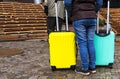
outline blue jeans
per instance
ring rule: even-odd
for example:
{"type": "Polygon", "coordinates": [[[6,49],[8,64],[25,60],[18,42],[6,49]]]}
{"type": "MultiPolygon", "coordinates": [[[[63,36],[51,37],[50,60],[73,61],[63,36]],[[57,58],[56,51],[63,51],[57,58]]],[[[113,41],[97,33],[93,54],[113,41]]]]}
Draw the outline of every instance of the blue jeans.
{"type": "Polygon", "coordinates": [[[82,70],[86,70],[85,71],[89,69],[90,67],[91,69],[95,68],[95,60],[96,62],[95,53],[94,40],[94,36],[96,25],[96,18],[94,19],[83,19],[75,21],[73,21],[73,25],[76,35],[78,46],[80,54],[82,66],[82,70]]]}

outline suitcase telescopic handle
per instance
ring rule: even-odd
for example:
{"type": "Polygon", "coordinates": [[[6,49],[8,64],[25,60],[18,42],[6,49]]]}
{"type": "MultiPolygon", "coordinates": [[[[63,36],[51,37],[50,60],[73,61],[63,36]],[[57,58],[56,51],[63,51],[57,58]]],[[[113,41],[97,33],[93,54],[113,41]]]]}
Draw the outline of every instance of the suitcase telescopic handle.
{"type": "MultiPolygon", "coordinates": [[[[107,25],[106,30],[107,28],[106,32],[107,31],[106,33],[108,34],[109,33],[110,23],[109,25],[110,17],[110,0],[108,0],[107,5],[107,25]]],[[[97,18],[97,35],[99,32],[99,13],[98,11],[97,18]]]]}
{"type": "Polygon", "coordinates": [[[107,35],[109,31],[109,27],[110,15],[110,0],[108,0],[108,1],[107,5],[108,3],[107,8],[107,35]]]}
{"type": "Polygon", "coordinates": [[[66,21],[66,31],[69,31],[68,24],[68,13],[66,9],[65,9],[66,21]]]}
{"type": "Polygon", "coordinates": [[[56,20],[57,31],[59,31],[59,27],[58,18],[58,11],[57,6],[58,8],[57,4],[57,0],[55,0],[55,8],[56,20]]]}
{"type": "Polygon", "coordinates": [[[97,35],[99,32],[99,11],[97,14],[97,35]]]}
{"type": "MultiPolygon", "coordinates": [[[[58,8],[57,2],[58,0],[55,0],[55,9],[56,17],[56,21],[57,31],[59,31],[59,27],[58,14],[58,10],[57,6],[58,8]]],[[[66,23],[66,29],[64,30],[69,31],[68,24],[68,13],[66,9],[65,8],[65,12],[66,18],[65,17],[66,23]]],[[[61,1],[63,0],[60,0],[61,1]]]]}

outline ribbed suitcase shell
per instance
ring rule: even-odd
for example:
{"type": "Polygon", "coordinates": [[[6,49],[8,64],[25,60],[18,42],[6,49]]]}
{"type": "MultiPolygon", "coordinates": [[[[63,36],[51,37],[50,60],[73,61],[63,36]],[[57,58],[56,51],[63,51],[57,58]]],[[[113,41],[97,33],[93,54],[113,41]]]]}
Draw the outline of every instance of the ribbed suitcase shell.
{"type": "Polygon", "coordinates": [[[103,37],[96,35],[95,34],[94,41],[96,52],[96,65],[104,65],[102,66],[107,65],[108,65],[112,63],[114,63],[114,50],[115,46],[114,48],[115,44],[115,36],[114,32],[111,31],[109,35],[104,37],[103,37]]]}
{"type": "Polygon", "coordinates": [[[51,34],[50,32],[49,39],[49,44],[50,58],[50,65],[53,66],[54,66],[59,69],[60,67],[60,69],[63,68],[71,68],[71,66],[75,66],[76,64],[76,49],[75,38],[75,34],[72,32],[52,32],[51,34]]]}

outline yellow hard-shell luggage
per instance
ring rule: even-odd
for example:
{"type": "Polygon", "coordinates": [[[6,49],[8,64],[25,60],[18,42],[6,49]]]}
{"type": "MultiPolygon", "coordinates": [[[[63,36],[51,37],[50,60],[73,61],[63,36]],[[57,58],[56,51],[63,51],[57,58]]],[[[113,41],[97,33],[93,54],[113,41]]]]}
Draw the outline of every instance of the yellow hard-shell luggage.
{"type": "Polygon", "coordinates": [[[50,56],[50,63],[52,70],[58,69],[69,68],[73,69],[74,71],[76,64],[76,49],[75,38],[75,34],[72,32],[52,32],[51,34],[50,32],[49,38],[49,42],[50,56]]]}
{"type": "MultiPolygon", "coordinates": [[[[49,44],[50,60],[50,65],[52,70],[54,71],[56,69],[69,69],[69,68],[73,70],[75,69],[76,63],[76,43],[75,36],[74,32],[69,32],[68,29],[68,22],[67,15],[67,11],[65,11],[66,13],[66,30],[68,31],[60,32],[59,33],[58,19],[57,12],[56,10],[56,15],[57,31],[55,32],[51,32],[49,35],[49,44]]],[[[55,2],[55,5],[57,11],[57,2],[55,2]]]]}

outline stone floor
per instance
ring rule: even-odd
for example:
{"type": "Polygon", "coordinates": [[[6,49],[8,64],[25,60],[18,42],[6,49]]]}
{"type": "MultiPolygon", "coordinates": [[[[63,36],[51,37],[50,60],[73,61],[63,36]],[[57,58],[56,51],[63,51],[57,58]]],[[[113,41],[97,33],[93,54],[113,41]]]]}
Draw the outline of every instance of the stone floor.
{"type": "Polygon", "coordinates": [[[78,73],[77,73],[72,70],[58,70],[54,72],[51,71],[49,64],[49,51],[47,39],[37,39],[22,41],[16,41],[0,42],[0,47],[7,48],[18,48],[24,50],[24,53],[19,55],[15,55],[13,56],[0,58],[0,79],[120,79],[120,41],[119,43],[120,38],[118,35],[116,38],[117,41],[115,45],[115,61],[113,67],[113,69],[111,69],[107,67],[97,67],[97,72],[96,74],[92,74],[88,76],[83,76],[78,73]]]}

